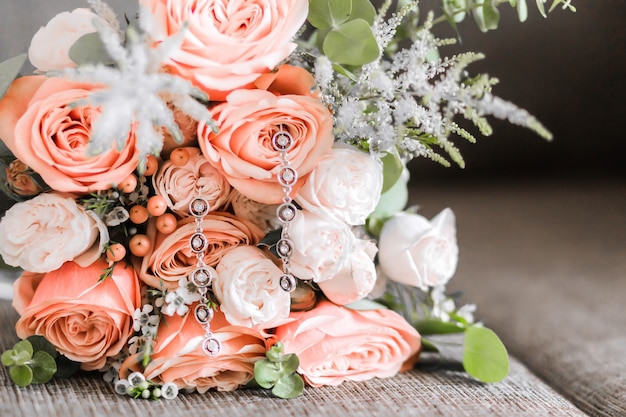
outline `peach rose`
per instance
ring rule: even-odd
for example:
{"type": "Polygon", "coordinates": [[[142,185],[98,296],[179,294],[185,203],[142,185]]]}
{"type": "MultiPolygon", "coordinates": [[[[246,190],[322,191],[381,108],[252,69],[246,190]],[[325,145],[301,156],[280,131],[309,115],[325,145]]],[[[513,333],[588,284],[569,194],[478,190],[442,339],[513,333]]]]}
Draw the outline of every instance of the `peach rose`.
{"type": "Polygon", "coordinates": [[[77,107],[73,105],[101,87],[95,85],[71,82],[60,78],[49,78],[42,76],[28,76],[16,79],[9,88],[6,94],[0,101],[0,137],[15,156],[39,174],[50,187],[58,191],[84,193],[107,189],[113,185],[121,182],[134,171],[138,163],[138,152],[135,147],[135,135],[131,132],[124,148],[120,151],[113,147],[99,155],[91,157],[86,155],[92,125],[101,114],[101,110],[89,105],[77,107]]]}
{"type": "Polygon", "coordinates": [[[157,193],[165,198],[169,208],[181,217],[189,216],[189,204],[194,198],[201,196],[207,200],[212,211],[218,211],[226,205],[230,194],[231,188],[225,177],[212,166],[203,156],[198,148],[186,147],[190,155],[189,161],[183,166],[174,165],[171,161],[165,161],[153,177],[153,184],[157,193]]]}
{"type": "Polygon", "coordinates": [[[416,361],[421,347],[421,338],[417,331],[398,314],[388,309],[360,311],[348,309],[322,300],[312,311],[291,313],[295,321],[276,328],[275,338],[283,343],[285,353],[296,353],[301,361],[298,371],[310,386],[338,385],[345,381],[361,381],[377,377],[382,378],[395,376],[399,371],[410,369],[416,361]]]}
{"type": "Polygon", "coordinates": [[[379,200],[383,182],[382,164],[375,157],[351,147],[334,147],[319,161],[318,165],[308,177],[295,198],[298,203],[303,209],[325,216],[331,216],[350,225],[363,225],[366,219],[375,209],[379,200]]]}
{"type": "MultiPolygon", "coordinates": [[[[221,342],[221,350],[218,355],[210,357],[205,354],[201,346],[206,332],[191,313],[184,316],[173,316],[159,327],[152,360],[143,372],[147,379],[162,383],[174,382],[180,389],[195,389],[202,394],[212,388],[221,391],[232,391],[244,385],[254,377],[254,363],[258,360],[264,358],[268,347],[264,338],[257,331],[245,327],[229,325],[222,313],[217,311],[210,324],[213,336],[221,342]]],[[[127,364],[121,368],[128,368],[127,364]]]]}
{"type": "Polygon", "coordinates": [[[268,204],[281,203],[284,192],[276,177],[282,164],[279,154],[272,146],[272,136],[283,128],[292,135],[294,144],[288,153],[288,159],[292,168],[296,170],[299,178],[293,188],[295,193],[318,163],[319,159],[332,147],[333,141],[331,113],[319,100],[306,96],[292,95],[276,96],[268,91],[256,90],[238,90],[230,94],[225,102],[212,109],[213,116],[217,123],[219,131],[216,135],[204,122],[199,124],[198,138],[200,147],[205,156],[228,180],[237,190],[253,200],[268,204]]]}
{"type": "Polygon", "coordinates": [[[198,122],[186,113],[182,112],[179,108],[172,105],[170,108],[174,116],[174,120],[182,135],[182,142],[178,143],[172,136],[169,130],[164,128],[163,131],[163,146],[160,153],[161,157],[168,158],[172,150],[176,148],[192,146],[196,141],[197,127],[198,122]]]}
{"type": "Polygon", "coordinates": [[[357,240],[355,243],[355,248],[344,268],[340,271],[331,279],[317,283],[327,298],[335,304],[344,305],[355,302],[364,298],[373,290],[377,280],[376,267],[373,260],[378,248],[372,241],[364,240],[357,240]]]}
{"type": "Polygon", "coordinates": [[[446,208],[430,221],[421,215],[404,212],[398,213],[384,224],[379,241],[379,252],[378,257],[382,271],[389,279],[406,285],[424,288],[434,286],[445,285],[455,273],[458,261],[458,247],[456,237],[455,217],[452,209],[446,208]]]}
{"type": "Polygon", "coordinates": [[[188,80],[209,94],[211,100],[223,100],[230,91],[241,88],[249,88],[260,75],[269,72],[295,50],[296,46],[292,39],[304,22],[308,13],[308,0],[275,0],[255,1],[231,0],[226,3],[213,0],[206,1],[192,0],[140,0],[140,5],[146,7],[152,14],[156,22],[155,29],[152,34],[156,41],[161,41],[183,29],[183,25],[187,25],[187,31],[179,49],[172,54],[168,66],[170,71],[188,80]]]}
{"type": "Polygon", "coordinates": [[[282,272],[261,250],[253,246],[240,246],[232,249],[225,254],[216,268],[217,278],[213,284],[213,291],[219,302],[221,310],[230,324],[254,328],[261,330],[273,327],[281,321],[287,319],[290,309],[290,295],[281,288],[280,283],[282,272]]]}
{"type": "Polygon", "coordinates": [[[88,8],[79,8],[70,12],[66,11],[58,14],[36,32],[32,39],[28,52],[29,59],[33,66],[42,72],[56,70],[61,70],[68,67],[74,67],[77,65],[69,58],[69,50],[76,41],[84,35],[91,33],[98,32],[93,23],[94,19],[101,19],[88,8]]]}
{"type": "Polygon", "coordinates": [[[27,271],[43,273],[58,269],[67,261],[74,261],[85,268],[100,257],[105,245],[109,240],[108,228],[96,214],[79,206],[71,196],[52,193],[43,193],[29,200],[17,203],[8,210],[0,223],[0,254],[8,265],[19,267],[27,271]]]}
{"type": "MultiPolygon", "coordinates": [[[[195,218],[189,217],[179,221],[177,230],[170,234],[166,235],[160,233],[156,230],[154,218],[150,220],[147,229],[147,234],[152,243],[152,250],[139,261],[138,269],[140,279],[154,288],[164,287],[171,290],[177,288],[180,278],[187,276],[193,271],[197,263],[196,255],[189,248],[189,239],[195,232],[195,218]]],[[[203,233],[207,237],[209,244],[204,257],[204,262],[211,267],[215,267],[223,256],[230,248],[241,245],[256,245],[264,235],[262,231],[251,223],[227,213],[214,212],[205,216],[202,222],[203,233]]]]}
{"type": "Polygon", "coordinates": [[[319,99],[321,92],[316,87],[315,79],[312,74],[302,67],[286,64],[282,64],[277,70],[260,76],[254,83],[256,88],[268,91],[278,95],[298,95],[314,97],[319,99]]]}
{"type": "Polygon", "coordinates": [[[15,283],[16,293],[21,295],[15,305],[22,310],[21,316],[16,325],[17,335],[23,339],[33,335],[42,335],[55,346],[59,352],[70,359],[81,363],[81,368],[85,370],[97,370],[104,366],[108,357],[118,354],[124,346],[133,332],[133,313],[141,302],[140,286],[134,269],[120,264],[115,267],[111,276],[101,281],[100,276],[108,263],[99,261],[85,268],[71,262],[65,263],[60,269],[46,274],[37,285],[29,302],[26,298],[34,286],[33,278],[40,279],[26,273],[15,283]]]}

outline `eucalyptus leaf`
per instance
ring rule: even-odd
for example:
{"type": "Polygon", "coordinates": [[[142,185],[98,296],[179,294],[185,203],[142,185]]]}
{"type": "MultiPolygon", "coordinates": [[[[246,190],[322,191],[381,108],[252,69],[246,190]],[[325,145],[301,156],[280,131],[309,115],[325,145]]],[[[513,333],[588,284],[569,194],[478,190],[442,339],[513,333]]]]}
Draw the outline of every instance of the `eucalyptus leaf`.
{"type": "Polygon", "coordinates": [[[349,20],[352,9],[352,0],[309,0],[309,7],[308,22],[314,27],[318,29],[326,29],[336,27],[349,20]]]}
{"type": "Polygon", "coordinates": [[[468,328],[465,335],[463,354],[463,365],[466,372],[478,380],[486,383],[499,382],[507,376],[509,369],[509,360],[506,348],[502,342],[492,330],[484,327],[475,325],[468,328]]]}
{"type": "Polygon", "coordinates": [[[352,9],[350,15],[350,20],[361,19],[365,20],[370,26],[373,24],[376,14],[376,9],[372,3],[368,0],[352,0],[352,9]]]}
{"type": "Polygon", "coordinates": [[[362,299],[349,304],[343,306],[352,310],[361,311],[376,310],[387,309],[387,307],[375,301],[368,299],[362,299]]]}
{"type": "Polygon", "coordinates": [[[384,193],[393,187],[400,178],[402,174],[404,169],[404,165],[402,161],[397,154],[391,153],[387,153],[381,160],[383,164],[383,178],[382,193],[384,193]]]}
{"type": "Polygon", "coordinates": [[[15,362],[13,356],[14,353],[13,350],[7,350],[2,353],[1,357],[1,361],[2,365],[7,366],[11,366],[15,364],[15,362]]]}
{"type": "Polygon", "coordinates": [[[29,366],[25,365],[16,365],[9,368],[9,374],[11,378],[15,384],[21,387],[25,387],[29,385],[33,378],[33,371],[29,366]]]}
{"type": "Polygon", "coordinates": [[[364,19],[356,19],[345,23],[331,30],[324,40],[323,45],[324,54],[332,61],[342,64],[354,66],[361,66],[374,60],[378,57],[379,53],[378,45],[369,24],[364,19]]]}
{"type": "Polygon", "coordinates": [[[421,339],[422,350],[425,352],[434,352],[438,354],[439,350],[435,343],[434,343],[430,340],[423,337],[421,339]]]}
{"type": "Polygon", "coordinates": [[[255,362],[254,367],[254,378],[258,385],[262,387],[267,389],[272,388],[281,375],[277,365],[273,363],[266,359],[262,359],[255,362]]]}
{"type": "Polygon", "coordinates": [[[291,374],[296,372],[300,364],[299,359],[297,355],[292,353],[293,354],[284,355],[280,363],[280,369],[283,374],[291,374]]]}
{"type": "Polygon", "coordinates": [[[16,356],[25,357],[27,358],[27,360],[31,359],[33,354],[33,347],[30,342],[26,340],[23,340],[16,343],[13,348],[13,352],[14,352],[16,356]]]}
{"type": "Polygon", "coordinates": [[[272,390],[272,393],[276,396],[280,398],[287,399],[294,398],[298,396],[303,392],[304,388],[304,383],[300,375],[296,374],[290,374],[282,377],[278,380],[272,390]]]}
{"type": "Polygon", "coordinates": [[[4,95],[15,78],[19,75],[20,71],[24,64],[27,58],[27,54],[24,53],[17,56],[4,61],[0,65],[0,98],[4,96],[4,95]]]}
{"type": "Polygon", "coordinates": [[[53,377],[57,370],[57,366],[54,358],[50,354],[45,351],[37,351],[33,356],[31,363],[31,367],[33,372],[32,383],[35,384],[40,384],[47,383],[53,377]]]}
{"type": "Polygon", "coordinates": [[[70,47],[69,54],[70,59],[78,65],[102,64],[109,65],[115,63],[109,55],[97,31],[82,36],[70,47]]]}
{"type": "Polygon", "coordinates": [[[467,330],[466,328],[462,326],[455,323],[448,322],[444,322],[439,320],[428,319],[420,320],[414,326],[421,335],[435,335],[448,334],[461,333],[467,330]]]}
{"type": "Polygon", "coordinates": [[[27,338],[26,340],[31,343],[34,352],[41,351],[47,352],[52,358],[56,358],[58,354],[54,345],[48,341],[42,336],[36,335],[27,338]]]}

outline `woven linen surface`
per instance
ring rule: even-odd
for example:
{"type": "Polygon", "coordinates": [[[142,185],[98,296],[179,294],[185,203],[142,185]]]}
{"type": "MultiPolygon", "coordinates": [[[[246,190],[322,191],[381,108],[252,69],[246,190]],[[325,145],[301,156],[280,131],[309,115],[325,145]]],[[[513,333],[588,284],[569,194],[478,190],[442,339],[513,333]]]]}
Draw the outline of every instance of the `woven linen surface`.
{"type": "Polygon", "coordinates": [[[464,290],[464,301],[478,304],[478,316],[504,340],[510,351],[532,371],[587,413],[594,416],[626,416],[626,251],[626,180],[614,178],[576,179],[519,181],[513,182],[417,184],[412,192],[428,216],[449,205],[456,213],[460,251],[459,268],[449,287],[464,290]]]}
{"type": "MultiPolygon", "coordinates": [[[[509,377],[503,382],[489,385],[479,383],[465,376],[457,360],[436,360],[426,356],[416,369],[392,378],[342,384],[338,387],[309,388],[297,399],[283,400],[274,398],[265,390],[241,390],[233,392],[208,392],[202,395],[198,394],[179,395],[177,399],[167,401],[135,400],[115,394],[111,385],[103,381],[99,373],[86,374],[67,379],[53,379],[49,384],[19,388],[12,383],[5,367],[0,372],[0,417],[57,416],[61,417],[114,416],[170,417],[219,416],[239,417],[282,416],[443,416],[448,417],[513,416],[586,416],[581,411],[533,375],[514,358],[509,377]]],[[[13,329],[17,316],[8,301],[0,301],[0,348],[4,350],[11,347],[18,340],[13,329]]]]}

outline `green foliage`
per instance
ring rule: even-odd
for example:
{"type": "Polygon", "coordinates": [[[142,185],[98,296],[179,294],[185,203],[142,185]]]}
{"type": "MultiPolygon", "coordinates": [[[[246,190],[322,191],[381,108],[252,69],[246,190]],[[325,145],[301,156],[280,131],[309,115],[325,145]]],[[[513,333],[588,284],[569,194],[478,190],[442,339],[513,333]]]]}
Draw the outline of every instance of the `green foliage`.
{"type": "Polygon", "coordinates": [[[4,61],[0,65],[0,98],[4,96],[10,85],[16,77],[17,77],[27,58],[27,55],[24,53],[17,56],[4,61]]]}
{"type": "Polygon", "coordinates": [[[278,342],[266,352],[266,358],[255,362],[254,371],[254,375],[256,383],[263,388],[272,389],[272,393],[279,398],[287,399],[299,396],[304,391],[304,383],[300,375],[296,372],[299,365],[299,360],[296,354],[283,355],[283,346],[281,342],[278,342]]]}
{"type": "Polygon", "coordinates": [[[463,357],[463,365],[465,370],[472,376],[480,381],[488,383],[499,382],[507,376],[509,369],[509,360],[506,348],[502,342],[492,330],[481,326],[475,325],[467,328],[465,335],[463,357]]]}
{"type": "Polygon", "coordinates": [[[420,320],[416,323],[415,327],[421,335],[438,335],[445,334],[462,333],[468,328],[458,323],[450,322],[445,322],[440,320],[430,319],[423,319],[425,320],[420,320]]]}
{"type": "Polygon", "coordinates": [[[69,57],[78,65],[86,65],[103,64],[110,65],[114,63],[114,62],[109,55],[98,33],[94,32],[82,36],[72,45],[69,51],[69,57]]]}
{"type": "Polygon", "coordinates": [[[47,383],[54,376],[57,371],[57,365],[55,359],[57,353],[47,341],[35,338],[20,341],[15,344],[13,349],[3,352],[1,359],[3,365],[9,367],[9,375],[16,385],[23,387],[33,384],[40,384],[47,383]]]}

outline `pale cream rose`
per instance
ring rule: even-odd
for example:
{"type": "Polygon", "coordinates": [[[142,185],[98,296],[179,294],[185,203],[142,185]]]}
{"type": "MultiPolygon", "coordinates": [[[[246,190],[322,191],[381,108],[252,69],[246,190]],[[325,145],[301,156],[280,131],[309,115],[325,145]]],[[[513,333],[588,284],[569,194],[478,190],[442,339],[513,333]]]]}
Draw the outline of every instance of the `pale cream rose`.
{"type": "Polygon", "coordinates": [[[185,36],[180,47],[172,53],[167,64],[169,71],[188,80],[208,93],[212,101],[223,101],[229,92],[241,88],[250,88],[260,75],[270,72],[297,48],[293,40],[294,36],[305,21],[308,13],[308,0],[272,0],[256,1],[232,0],[226,2],[215,0],[140,0],[140,4],[149,10],[156,23],[152,35],[156,41],[160,41],[183,30],[183,26],[187,25],[185,36]]]}
{"type": "Polygon", "coordinates": [[[71,196],[53,193],[43,193],[29,200],[17,203],[8,210],[0,223],[0,254],[7,264],[33,272],[44,273],[58,269],[66,262],[72,260],[82,266],[88,266],[101,256],[104,246],[109,240],[108,229],[101,219],[91,211],[85,210],[77,204],[71,196]]]}
{"type": "Polygon", "coordinates": [[[29,59],[33,66],[42,72],[56,70],[62,70],[68,67],[76,67],[76,63],[72,61],[69,55],[70,49],[75,42],[83,36],[87,34],[97,32],[97,30],[93,23],[94,19],[100,20],[105,24],[97,15],[87,8],[79,8],[72,11],[66,11],[58,14],[36,32],[32,39],[28,52],[29,59]]]}
{"type": "Polygon", "coordinates": [[[385,223],[380,236],[378,258],[382,272],[391,280],[407,285],[424,288],[446,284],[456,271],[458,259],[458,247],[456,237],[455,217],[452,209],[446,208],[430,221],[421,215],[403,212],[397,214],[385,223]]]}
{"type": "Polygon", "coordinates": [[[254,328],[260,330],[274,327],[280,322],[288,318],[290,307],[290,294],[281,288],[280,283],[282,272],[261,250],[253,246],[238,246],[228,251],[222,258],[216,269],[217,277],[212,286],[215,295],[219,301],[220,308],[230,324],[254,328]]]}
{"type": "Polygon", "coordinates": [[[355,237],[347,225],[337,220],[328,217],[324,217],[302,210],[297,213],[288,230],[295,249],[291,258],[291,270],[300,279],[320,282],[331,279],[344,268],[355,248],[355,237]]]}
{"type": "Polygon", "coordinates": [[[303,185],[299,190],[295,199],[302,208],[323,216],[331,216],[350,225],[363,225],[368,216],[375,209],[380,197],[383,181],[382,163],[372,155],[350,147],[334,147],[320,159],[317,166],[307,178],[303,185]]]}
{"type": "Polygon", "coordinates": [[[185,165],[178,166],[167,160],[163,162],[158,171],[152,178],[156,193],[164,197],[169,208],[181,217],[189,217],[189,203],[198,196],[207,200],[211,211],[221,211],[227,203],[232,188],[225,177],[206,160],[197,147],[185,147],[191,157],[185,165]]]}
{"type": "Polygon", "coordinates": [[[355,249],[343,269],[336,274],[333,278],[325,281],[319,282],[319,287],[327,298],[335,304],[344,305],[352,303],[365,298],[373,289],[377,281],[376,268],[373,260],[377,252],[377,248],[373,241],[365,240],[357,240],[355,243],[355,249]]]}
{"type": "Polygon", "coordinates": [[[296,353],[300,361],[298,371],[309,385],[316,387],[327,385],[338,385],[346,381],[358,381],[395,376],[398,372],[410,369],[417,360],[421,349],[421,338],[417,331],[397,313],[388,309],[359,311],[341,307],[327,301],[321,301],[314,309],[304,312],[291,312],[294,321],[278,327],[275,333],[275,338],[283,343],[285,353],[296,353]]]}
{"type": "MultiPolygon", "coordinates": [[[[157,231],[154,217],[148,223],[146,233],[151,242],[151,250],[145,257],[136,260],[136,266],[140,279],[150,286],[157,288],[177,289],[181,278],[186,277],[194,270],[197,264],[197,258],[189,246],[189,240],[195,232],[196,226],[193,216],[179,220],[177,229],[173,233],[163,234],[157,231]]],[[[241,245],[256,245],[264,235],[263,231],[251,223],[228,213],[212,212],[203,218],[201,225],[205,236],[209,241],[203,260],[208,266],[215,267],[226,252],[233,247],[241,245]]]]}

